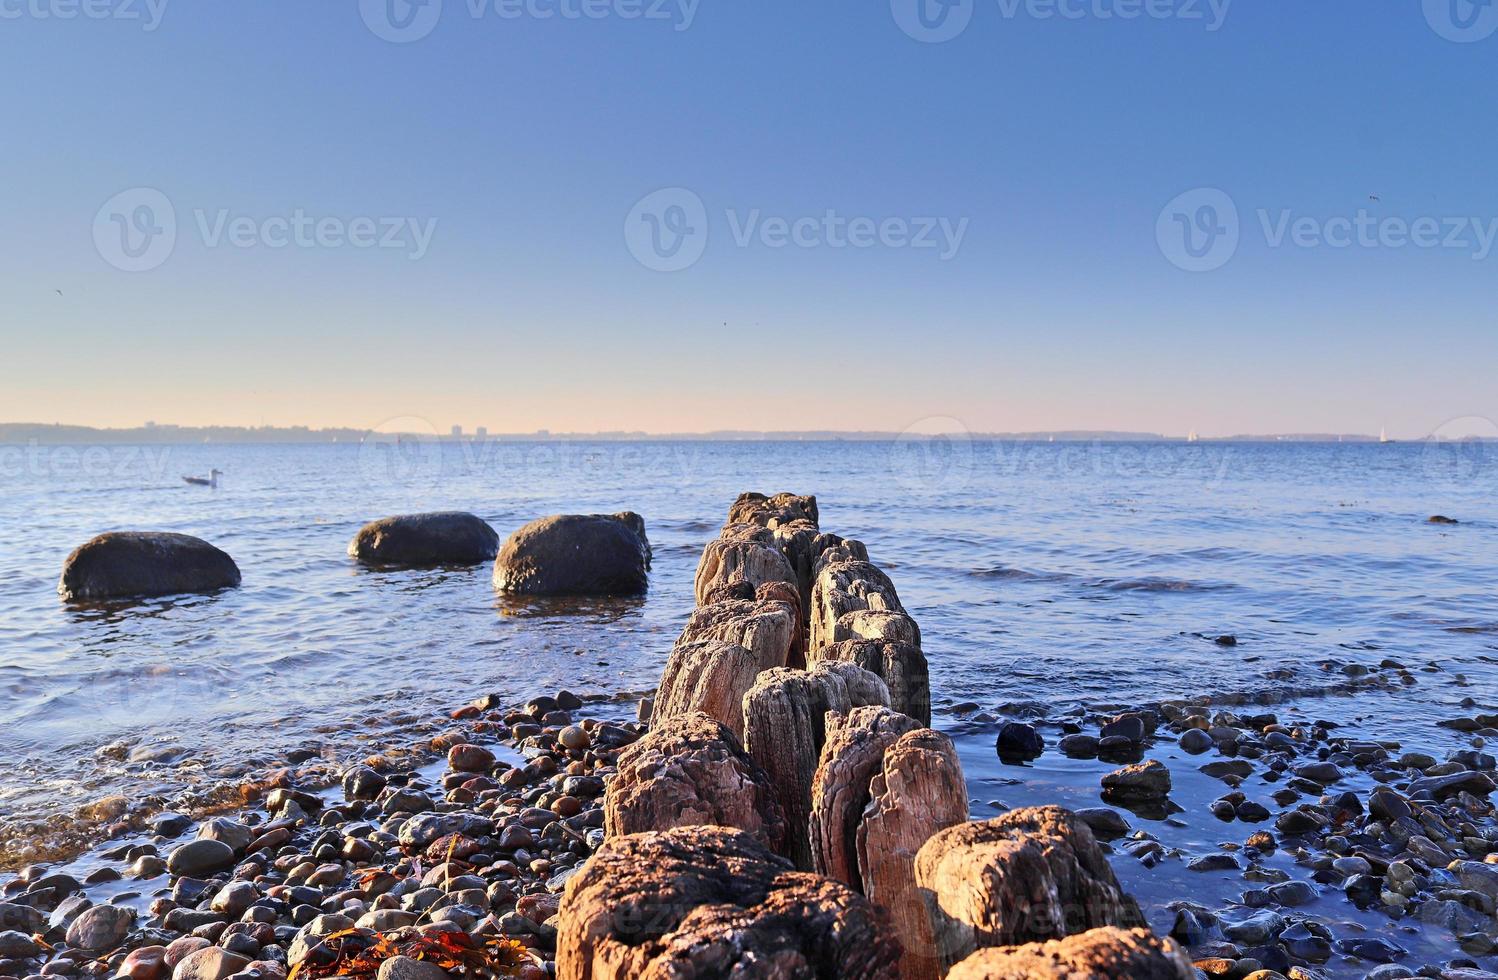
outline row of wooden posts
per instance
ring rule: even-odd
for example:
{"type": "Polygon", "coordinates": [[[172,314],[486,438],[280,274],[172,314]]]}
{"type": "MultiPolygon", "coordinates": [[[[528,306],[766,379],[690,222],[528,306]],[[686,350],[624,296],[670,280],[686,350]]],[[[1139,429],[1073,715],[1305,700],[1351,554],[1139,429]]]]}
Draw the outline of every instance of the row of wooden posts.
{"type": "MultiPolygon", "coordinates": [[[[793,862],[797,870],[842,883],[877,908],[898,941],[887,955],[869,950],[860,968],[873,977],[936,980],[980,949],[1057,939],[1095,928],[1142,926],[1137,906],[1122,890],[1086,826],[1058,807],[1019,812],[970,824],[966,781],[952,740],[931,728],[931,685],[919,627],[862,543],[821,531],[815,497],[744,494],[734,504],[719,537],[706,546],[695,577],[696,607],[670,655],[650,711],[650,733],[623,755],[607,789],[605,828],[608,839],[700,826],[736,828],[793,862]]],[[[1192,975],[1179,950],[1142,932],[1131,939],[1167,966],[1161,976],[1192,975]]],[[[595,950],[575,956],[581,978],[626,977],[596,969],[606,959],[639,955],[637,950],[609,954],[595,950]]]]}

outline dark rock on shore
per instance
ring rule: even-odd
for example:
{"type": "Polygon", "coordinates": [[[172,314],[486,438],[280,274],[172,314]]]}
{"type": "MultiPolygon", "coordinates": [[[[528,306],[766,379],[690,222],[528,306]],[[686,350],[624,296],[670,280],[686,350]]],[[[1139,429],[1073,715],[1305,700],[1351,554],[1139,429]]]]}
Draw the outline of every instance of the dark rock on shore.
{"type": "Polygon", "coordinates": [[[78,601],[204,593],[241,585],[241,573],[228,554],[200,539],[182,534],[162,532],[111,532],[97,536],[71,553],[65,562],[58,590],[65,600],[78,601]]]}
{"type": "Polygon", "coordinates": [[[650,548],[641,516],[626,512],[614,515],[558,515],[534,521],[514,532],[502,546],[494,568],[494,585],[502,594],[533,596],[617,596],[642,595],[647,589],[650,548]]]}
{"type": "Polygon", "coordinates": [[[472,514],[460,512],[441,512],[389,517],[366,524],[352,540],[348,549],[349,556],[367,565],[390,567],[412,567],[478,564],[495,558],[499,548],[499,536],[486,522],[472,514]]]}

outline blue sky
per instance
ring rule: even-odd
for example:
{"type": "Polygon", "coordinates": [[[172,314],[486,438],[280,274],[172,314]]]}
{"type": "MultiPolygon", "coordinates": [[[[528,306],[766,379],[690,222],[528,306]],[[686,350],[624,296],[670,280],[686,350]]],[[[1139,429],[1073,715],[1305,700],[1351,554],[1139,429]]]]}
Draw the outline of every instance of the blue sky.
{"type": "Polygon", "coordinates": [[[0,70],[6,82],[0,325],[15,370],[0,394],[0,419],[123,425],[145,421],[381,426],[398,417],[497,430],[903,429],[946,418],[975,431],[1106,427],[1170,432],[1377,431],[1414,439],[1460,417],[1498,418],[1497,248],[1498,184],[1492,178],[1498,11],[1459,0],[1235,0],[1061,0],[973,0],[946,13],[967,27],[941,44],[911,38],[915,0],[728,3],[702,0],[453,0],[411,12],[403,0],[268,0],[236,4],[154,0],[0,0],[0,70]],[[1210,271],[1187,271],[1170,229],[1225,229],[1229,216],[1197,226],[1201,188],[1220,190],[1236,211],[1236,249],[1202,237],[1210,271]],[[159,207],[138,225],[142,188],[169,202],[175,239],[164,254],[159,207]],[[1398,233],[1424,220],[1443,244],[1414,245],[1398,233]],[[1343,248],[1327,244],[1361,217],[1367,236],[1343,248]],[[391,11],[424,35],[389,40],[391,11]],[[298,220],[327,234],[291,237],[298,220]]]}

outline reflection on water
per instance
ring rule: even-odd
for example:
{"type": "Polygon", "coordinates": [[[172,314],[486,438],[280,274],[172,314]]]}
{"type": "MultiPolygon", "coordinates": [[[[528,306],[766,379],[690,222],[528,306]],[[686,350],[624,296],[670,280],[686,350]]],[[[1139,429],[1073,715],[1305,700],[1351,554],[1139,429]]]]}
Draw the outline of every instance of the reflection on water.
{"type": "Polygon", "coordinates": [[[360,751],[428,734],[450,710],[483,693],[519,701],[546,690],[607,693],[650,690],[691,606],[695,560],[741,490],[815,492],[826,529],[863,539],[923,626],[938,708],[970,700],[988,711],[1030,701],[1052,712],[1077,704],[1120,704],[1221,691],[1294,693],[1328,685],[1327,660],[1390,658],[1467,674],[1467,687],[1426,685],[1410,695],[1420,716],[1451,711],[1462,695],[1493,702],[1498,635],[1498,470],[1483,456],[1452,469],[1419,445],[1055,444],[905,441],[897,443],[434,444],[414,471],[372,466],[355,445],[115,447],[98,475],[69,469],[63,456],[5,475],[0,507],[8,544],[0,553],[0,758],[0,819],[66,812],[111,793],[173,795],[298,749],[356,739],[360,751]],[[551,512],[641,512],[655,550],[649,595],[631,600],[511,600],[495,595],[489,566],[402,571],[362,569],[346,556],[347,543],[365,521],[401,512],[470,509],[503,534],[551,512]],[[55,584],[65,555],[94,534],[113,529],[175,530],[206,538],[236,557],[244,585],[212,596],[73,608],[60,603],[55,584]],[[233,474],[216,492],[184,486],[176,474],[218,468],[233,474]],[[1425,523],[1437,512],[1462,521],[1453,527],[1425,523]]]}

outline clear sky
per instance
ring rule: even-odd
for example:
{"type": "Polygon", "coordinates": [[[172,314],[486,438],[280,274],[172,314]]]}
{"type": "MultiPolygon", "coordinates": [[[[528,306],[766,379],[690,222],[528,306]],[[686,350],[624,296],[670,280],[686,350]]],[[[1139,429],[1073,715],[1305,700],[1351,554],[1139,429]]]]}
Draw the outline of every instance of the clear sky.
{"type": "Polygon", "coordinates": [[[754,0],[324,0],[0,0],[0,78],[4,79],[0,315],[7,364],[0,419],[119,426],[158,422],[380,427],[394,417],[505,430],[903,429],[946,418],[980,431],[1097,428],[1182,432],[1378,431],[1414,439],[1460,417],[1498,418],[1497,8],[1452,0],[1008,0],[754,0]]]}

